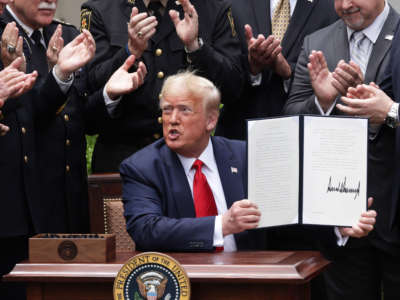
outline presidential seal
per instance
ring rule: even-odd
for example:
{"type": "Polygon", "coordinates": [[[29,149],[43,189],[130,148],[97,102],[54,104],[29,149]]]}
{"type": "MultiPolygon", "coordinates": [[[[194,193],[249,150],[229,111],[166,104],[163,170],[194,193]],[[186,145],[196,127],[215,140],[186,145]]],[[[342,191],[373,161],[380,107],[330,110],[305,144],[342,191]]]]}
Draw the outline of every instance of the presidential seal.
{"type": "Polygon", "coordinates": [[[179,263],[174,259],[167,255],[155,252],[145,252],[131,258],[120,270],[114,282],[114,286],[113,290],[114,300],[179,300],[190,300],[190,281],[185,271],[179,263]]]}

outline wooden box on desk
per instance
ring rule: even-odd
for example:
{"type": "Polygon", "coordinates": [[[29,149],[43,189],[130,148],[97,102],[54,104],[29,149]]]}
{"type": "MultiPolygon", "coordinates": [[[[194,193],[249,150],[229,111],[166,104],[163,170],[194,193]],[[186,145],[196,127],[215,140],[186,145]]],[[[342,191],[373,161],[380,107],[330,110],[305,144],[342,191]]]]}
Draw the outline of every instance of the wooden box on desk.
{"type": "Polygon", "coordinates": [[[38,234],[29,239],[29,261],[36,263],[104,263],[115,259],[115,234],[38,234]]]}

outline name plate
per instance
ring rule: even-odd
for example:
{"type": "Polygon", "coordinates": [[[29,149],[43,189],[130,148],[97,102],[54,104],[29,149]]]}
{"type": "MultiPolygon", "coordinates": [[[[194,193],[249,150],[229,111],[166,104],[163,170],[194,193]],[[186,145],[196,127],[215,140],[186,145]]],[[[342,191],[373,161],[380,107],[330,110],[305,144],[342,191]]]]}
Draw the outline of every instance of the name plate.
{"type": "Polygon", "coordinates": [[[102,263],[115,259],[115,234],[50,234],[44,233],[42,234],[38,234],[29,239],[29,261],[35,263],[102,263]]]}

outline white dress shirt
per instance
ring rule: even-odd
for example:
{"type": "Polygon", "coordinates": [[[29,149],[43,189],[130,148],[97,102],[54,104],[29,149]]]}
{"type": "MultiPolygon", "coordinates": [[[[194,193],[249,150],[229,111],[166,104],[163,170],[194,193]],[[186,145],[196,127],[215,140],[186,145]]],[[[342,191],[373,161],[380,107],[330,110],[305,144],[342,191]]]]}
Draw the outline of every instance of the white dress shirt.
{"type": "MultiPolygon", "coordinates": [[[[224,246],[224,251],[229,252],[236,251],[237,249],[233,234],[223,237],[222,230],[222,215],[227,211],[227,207],[223,187],[220,178],[217,164],[216,164],[211,138],[206,148],[200,156],[198,157],[203,163],[202,171],[205,176],[214,196],[218,214],[215,219],[213,242],[213,246],[216,247],[224,246]]],[[[188,158],[178,154],[178,157],[183,167],[193,196],[193,182],[195,174],[195,170],[192,166],[196,159],[196,158],[188,158]]]]}

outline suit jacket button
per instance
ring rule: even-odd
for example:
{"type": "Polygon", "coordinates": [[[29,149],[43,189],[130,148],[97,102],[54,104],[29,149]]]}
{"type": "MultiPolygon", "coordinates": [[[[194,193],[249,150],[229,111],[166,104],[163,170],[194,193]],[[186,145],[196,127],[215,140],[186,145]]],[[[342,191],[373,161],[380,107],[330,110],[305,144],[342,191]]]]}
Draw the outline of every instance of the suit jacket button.
{"type": "Polygon", "coordinates": [[[70,166],[68,165],[66,165],[66,172],[69,172],[70,170],[70,166]]]}
{"type": "Polygon", "coordinates": [[[157,78],[159,79],[163,79],[164,77],[164,73],[161,71],[157,73],[157,78]]]}
{"type": "Polygon", "coordinates": [[[66,114],[64,115],[64,119],[67,123],[69,121],[69,117],[68,114],[66,114]]]}
{"type": "Polygon", "coordinates": [[[65,146],[70,146],[71,144],[71,142],[68,138],[65,143],[67,145],[65,146]]]}
{"type": "Polygon", "coordinates": [[[163,52],[162,49],[158,48],[158,50],[157,48],[155,52],[156,56],[161,56],[163,52]]]}
{"type": "Polygon", "coordinates": [[[160,117],[162,116],[158,117],[158,123],[161,124],[162,124],[163,120],[162,122],[162,117],[160,117]]]}
{"type": "Polygon", "coordinates": [[[159,139],[160,138],[160,134],[156,133],[153,135],[154,139],[159,139]]]}
{"type": "Polygon", "coordinates": [[[25,155],[24,158],[24,162],[27,163],[28,163],[28,159],[29,161],[28,156],[25,155]]]}
{"type": "Polygon", "coordinates": [[[26,135],[24,134],[26,134],[26,129],[27,128],[23,127],[21,129],[22,134],[26,135]]]}

